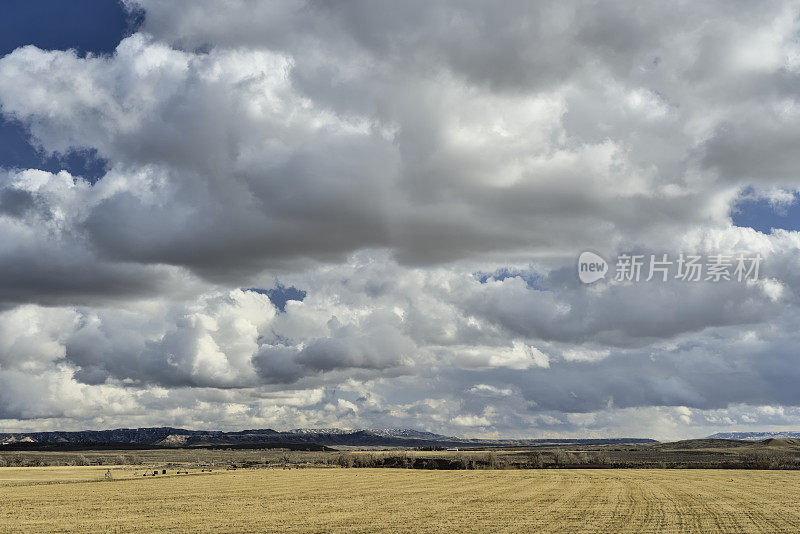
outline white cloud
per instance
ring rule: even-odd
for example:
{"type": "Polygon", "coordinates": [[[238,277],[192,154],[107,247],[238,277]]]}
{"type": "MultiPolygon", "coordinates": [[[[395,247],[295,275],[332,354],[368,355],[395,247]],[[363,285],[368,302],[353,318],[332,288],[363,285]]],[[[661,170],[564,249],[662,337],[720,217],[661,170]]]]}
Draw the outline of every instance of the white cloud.
{"type": "Polygon", "coordinates": [[[514,392],[509,388],[498,388],[494,386],[487,384],[477,384],[473,386],[467,391],[480,395],[491,395],[509,396],[514,392]]]}
{"type": "Polygon", "coordinates": [[[457,416],[452,419],[452,423],[457,426],[466,427],[481,427],[490,426],[491,424],[490,420],[486,417],[473,415],[460,415],[462,416],[457,416]]]}

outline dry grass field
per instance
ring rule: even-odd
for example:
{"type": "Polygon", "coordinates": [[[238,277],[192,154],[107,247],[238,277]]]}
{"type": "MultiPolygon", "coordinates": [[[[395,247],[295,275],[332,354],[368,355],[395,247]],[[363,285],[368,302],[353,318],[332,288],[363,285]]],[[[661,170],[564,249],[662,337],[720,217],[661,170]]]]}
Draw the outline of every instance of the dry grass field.
{"type": "Polygon", "coordinates": [[[793,471],[675,470],[522,470],[432,471],[392,469],[346,469],[242,470],[153,477],[135,477],[133,468],[116,469],[113,481],[101,480],[106,468],[90,467],[0,469],[0,532],[130,532],[139,531],[288,532],[508,532],[529,531],[570,532],[800,532],[800,473],[793,471]]]}

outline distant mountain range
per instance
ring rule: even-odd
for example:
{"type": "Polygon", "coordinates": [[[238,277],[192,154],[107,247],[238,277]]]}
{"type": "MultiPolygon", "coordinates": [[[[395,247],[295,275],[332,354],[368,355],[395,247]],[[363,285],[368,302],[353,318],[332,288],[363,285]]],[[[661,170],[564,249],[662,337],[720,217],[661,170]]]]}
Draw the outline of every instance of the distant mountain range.
{"type": "Polygon", "coordinates": [[[572,443],[593,444],[636,443],[654,443],[656,440],[635,438],[583,439],[469,439],[442,435],[410,429],[370,429],[358,430],[328,429],[298,429],[286,431],[267,429],[237,431],[233,432],[193,430],[166,427],[132,429],[38,432],[0,434],[0,448],[8,450],[57,449],[71,449],[96,447],[109,448],[116,447],[125,448],[246,447],[291,445],[385,447],[450,447],[523,446],[572,443]]]}
{"type": "Polygon", "coordinates": [[[753,441],[762,441],[768,439],[796,439],[800,438],[800,432],[794,431],[779,431],[777,432],[737,432],[717,433],[707,437],[710,439],[727,439],[753,441]]]}

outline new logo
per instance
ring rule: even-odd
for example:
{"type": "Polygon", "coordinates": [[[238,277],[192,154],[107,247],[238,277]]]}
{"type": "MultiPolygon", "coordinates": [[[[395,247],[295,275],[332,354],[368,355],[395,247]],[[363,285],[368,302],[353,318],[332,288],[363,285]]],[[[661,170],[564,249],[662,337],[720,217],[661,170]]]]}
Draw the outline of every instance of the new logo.
{"type": "Polygon", "coordinates": [[[605,277],[608,270],[608,264],[602,257],[595,253],[588,251],[581,253],[578,259],[578,276],[581,282],[585,284],[590,284],[605,277]]]}

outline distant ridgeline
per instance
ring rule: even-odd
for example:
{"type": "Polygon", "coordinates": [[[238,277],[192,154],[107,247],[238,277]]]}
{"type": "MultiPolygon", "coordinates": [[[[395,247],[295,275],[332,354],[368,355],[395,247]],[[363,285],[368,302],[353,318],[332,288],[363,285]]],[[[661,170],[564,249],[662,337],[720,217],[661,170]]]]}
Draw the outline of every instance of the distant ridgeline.
{"type": "Polygon", "coordinates": [[[493,440],[460,438],[407,429],[378,429],[356,430],[326,429],[301,429],[286,431],[277,431],[270,429],[236,431],[232,432],[192,430],[167,427],[65,432],[60,431],[0,434],[0,450],[76,450],[94,448],[118,448],[122,449],[151,448],[286,448],[298,450],[318,450],[338,446],[431,447],[521,447],[534,445],[579,443],[584,444],[655,443],[653,439],[629,438],[585,439],[507,439],[493,440]]]}

